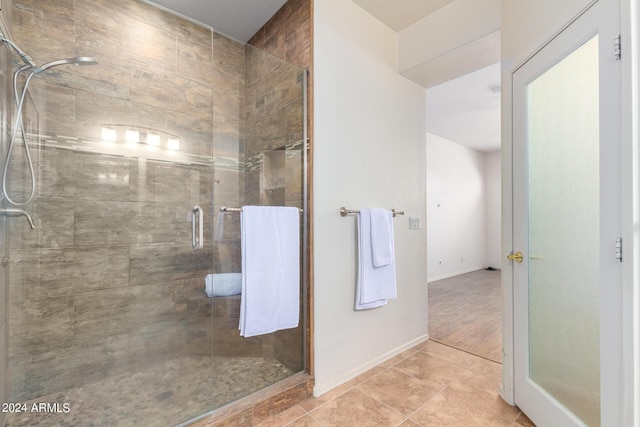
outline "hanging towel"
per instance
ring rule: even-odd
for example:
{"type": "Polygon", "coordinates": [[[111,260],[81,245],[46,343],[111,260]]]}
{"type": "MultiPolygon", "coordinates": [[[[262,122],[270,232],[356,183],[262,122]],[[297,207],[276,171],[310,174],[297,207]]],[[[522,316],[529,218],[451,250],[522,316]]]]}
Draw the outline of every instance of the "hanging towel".
{"type": "Polygon", "coordinates": [[[390,264],[393,260],[393,213],[387,209],[373,208],[368,210],[370,217],[371,243],[372,253],[373,267],[382,267],[390,264]]]}
{"type": "Polygon", "coordinates": [[[219,297],[237,295],[241,293],[242,283],[241,273],[220,273],[216,274],[208,274],[205,279],[205,292],[208,297],[219,297]]]}
{"type": "MultiPolygon", "coordinates": [[[[395,254],[393,240],[393,221],[378,220],[378,216],[386,216],[378,211],[384,211],[384,209],[361,209],[358,218],[358,254],[359,260],[356,299],[355,309],[360,310],[374,308],[387,304],[388,299],[397,298],[395,263],[395,254]],[[378,267],[374,266],[373,246],[381,243],[385,245],[389,243],[390,259],[388,264],[378,267]],[[372,215],[376,215],[376,220],[372,220],[372,215]],[[389,236],[385,236],[388,231],[389,236]]],[[[392,212],[387,210],[388,216],[392,217],[392,212]]],[[[384,254],[386,248],[379,252],[384,254]]]]}
{"type": "Polygon", "coordinates": [[[299,209],[291,207],[254,206],[244,206],[241,215],[242,288],[239,329],[241,336],[248,337],[270,333],[278,330],[298,327],[299,321],[300,291],[300,240],[299,209]]]}
{"type": "Polygon", "coordinates": [[[221,241],[223,240],[224,230],[224,224],[225,212],[218,212],[217,215],[217,219],[214,237],[214,241],[221,241]]]}

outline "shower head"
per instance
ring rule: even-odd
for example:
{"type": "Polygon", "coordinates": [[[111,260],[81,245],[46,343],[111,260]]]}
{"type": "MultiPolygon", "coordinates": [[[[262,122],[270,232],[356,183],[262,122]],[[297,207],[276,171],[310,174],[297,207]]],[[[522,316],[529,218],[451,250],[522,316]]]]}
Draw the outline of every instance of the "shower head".
{"type": "Polygon", "coordinates": [[[38,74],[50,68],[61,65],[66,65],[70,64],[77,65],[94,65],[98,63],[96,59],[91,57],[80,56],[82,57],[76,57],[58,60],[47,63],[41,66],[35,67],[33,73],[38,74]]]}

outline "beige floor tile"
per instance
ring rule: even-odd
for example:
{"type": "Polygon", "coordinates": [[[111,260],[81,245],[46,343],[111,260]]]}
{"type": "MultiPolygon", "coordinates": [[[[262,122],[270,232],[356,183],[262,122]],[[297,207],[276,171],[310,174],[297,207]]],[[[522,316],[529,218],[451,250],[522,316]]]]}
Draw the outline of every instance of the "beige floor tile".
{"type": "Polygon", "coordinates": [[[310,416],[308,415],[304,415],[306,416],[301,417],[286,425],[286,427],[321,427],[322,425],[317,421],[310,416]]]}
{"type": "Polygon", "coordinates": [[[464,367],[470,367],[477,364],[484,359],[478,356],[457,349],[434,341],[429,340],[423,347],[421,351],[441,358],[464,367]]]}
{"type": "Polygon", "coordinates": [[[415,413],[411,417],[412,420],[426,427],[434,426],[441,427],[509,427],[511,423],[503,418],[493,415],[475,406],[469,406],[463,401],[457,400],[444,393],[440,393],[428,402],[415,413]]]}
{"type": "Polygon", "coordinates": [[[392,368],[373,377],[369,380],[359,385],[357,388],[372,397],[380,401],[401,413],[406,415],[410,415],[426,402],[438,393],[440,389],[431,385],[424,381],[403,373],[392,368]]]}
{"type": "Polygon", "coordinates": [[[430,336],[434,340],[498,362],[502,361],[501,300],[500,271],[491,271],[479,270],[473,272],[429,283],[429,312],[428,310],[430,336]]]}
{"type": "Polygon", "coordinates": [[[305,410],[309,412],[316,408],[337,397],[344,393],[353,388],[351,384],[347,383],[341,385],[318,397],[312,397],[304,400],[297,405],[301,406],[305,410]]]}
{"type": "Polygon", "coordinates": [[[417,423],[411,420],[412,419],[408,419],[399,426],[400,427],[422,427],[417,423]]]}
{"type": "Polygon", "coordinates": [[[497,390],[493,391],[485,390],[474,387],[468,383],[460,381],[456,381],[449,386],[443,393],[448,400],[464,402],[467,406],[476,406],[484,410],[489,413],[493,414],[512,422],[516,419],[520,412],[519,408],[507,404],[499,395],[497,390]]]}
{"type": "Polygon", "coordinates": [[[471,366],[470,370],[484,375],[491,378],[495,378],[500,379],[502,375],[502,364],[487,359],[479,358],[476,363],[471,366]]]}
{"type": "Polygon", "coordinates": [[[515,421],[514,425],[520,427],[536,427],[534,423],[523,413],[521,412],[520,414],[515,421]]]}
{"type": "Polygon", "coordinates": [[[433,386],[440,388],[444,387],[456,379],[464,369],[457,365],[439,358],[420,351],[414,355],[395,365],[394,368],[408,375],[418,378],[427,382],[433,386]]]}
{"type": "Polygon", "coordinates": [[[456,380],[458,380],[464,383],[470,384],[477,388],[484,390],[491,393],[497,393],[501,386],[501,374],[498,374],[487,368],[477,368],[475,369],[471,369],[460,372],[456,380]]]}
{"type": "Polygon", "coordinates": [[[295,406],[277,414],[269,416],[268,418],[257,425],[257,427],[280,427],[288,424],[297,419],[302,417],[306,415],[306,411],[299,406],[295,406]]]}
{"type": "Polygon", "coordinates": [[[386,369],[384,366],[378,365],[359,375],[348,382],[351,386],[356,386],[376,375],[386,369]]]}
{"type": "Polygon", "coordinates": [[[404,421],[405,417],[402,415],[362,392],[356,389],[352,389],[345,393],[310,412],[310,415],[321,423],[324,427],[344,427],[348,426],[367,427],[372,426],[390,427],[397,426],[404,421]]]}
{"type": "Polygon", "coordinates": [[[416,346],[401,353],[384,362],[379,366],[382,366],[388,368],[413,355],[419,351],[419,348],[416,346]]]}

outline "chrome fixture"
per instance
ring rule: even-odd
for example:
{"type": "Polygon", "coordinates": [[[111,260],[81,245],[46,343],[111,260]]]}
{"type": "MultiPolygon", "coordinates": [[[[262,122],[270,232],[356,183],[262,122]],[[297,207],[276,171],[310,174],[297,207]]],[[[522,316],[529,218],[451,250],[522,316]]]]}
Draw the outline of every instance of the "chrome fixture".
{"type": "Polygon", "coordinates": [[[37,66],[31,57],[29,56],[10,40],[5,37],[3,33],[0,32],[0,41],[6,44],[12,48],[21,58],[25,63],[27,65],[31,67],[36,68],[37,66]]]}
{"type": "MultiPolygon", "coordinates": [[[[238,207],[222,207],[218,210],[221,212],[242,212],[243,209],[238,207]]],[[[303,212],[303,208],[299,208],[299,212],[301,213],[303,212]]]]}
{"type": "Polygon", "coordinates": [[[86,65],[94,65],[99,64],[95,58],[91,57],[79,56],[81,57],[76,57],[58,60],[47,63],[40,66],[33,66],[33,73],[38,74],[50,68],[61,65],[75,65],[79,66],[86,65]]]}
{"type": "MultiPolygon", "coordinates": [[[[31,80],[34,76],[56,66],[72,64],[77,65],[90,65],[97,64],[96,58],[81,56],[53,61],[39,66],[13,42],[0,33],[0,41],[8,45],[19,55],[26,65],[18,68],[13,75],[13,83],[14,95],[17,109],[15,123],[12,131],[3,172],[2,195],[5,200],[10,204],[14,206],[23,206],[31,202],[35,194],[35,173],[24,126],[22,119],[22,111],[26,94],[31,80]],[[16,140],[18,127],[20,128],[23,141],[31,178],[31,187],[29,195],[24,201],[17,201],[12,199],[8,193],[7,184],[7,175],[10,162],[16,140]],[[30,70],[20,94],[18,88],[18,77],[22,72],[30,70]]],[[[27,216],[33,229],[33,223],[28,215],[27,216]]]]}
{"type": "MultiPolygon", "coordinates": [[[[354,210],[348,209],[344,207],[340,207],[340,214],[343,218],[350,214],[357,214],[361,212],[358,210],[354,210]]],[[[398,211],[395,209],[391,209],[393,216],[394,217],[398,215],[405,215],[405,211],[398,211]]]]}
{"type": "Polygon", "coordinates": [[[25,211],[21,209],[13,208],[7,208],[3,209],[0,209],[0,215],[5,216],[25,216],[31,228],[34,229],[36,228],[31,216],[25,211]]]}
{"type": "Polygon", "coordinates": [[[196,205],[192,209],[192,219],[191,217],[192,225],[192,247],[194,251],[200,251],[203,247],[203,212],[201,207],[196,205]]]}

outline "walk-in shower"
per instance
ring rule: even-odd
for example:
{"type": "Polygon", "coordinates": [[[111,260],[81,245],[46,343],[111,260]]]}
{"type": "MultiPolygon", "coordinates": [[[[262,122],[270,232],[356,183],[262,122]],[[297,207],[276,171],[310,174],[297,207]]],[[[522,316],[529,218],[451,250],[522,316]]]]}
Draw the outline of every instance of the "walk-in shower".
{"type": "MultiPolygon", "coordinates": [[[[0,155],[3,161],[4,210],[29,213],[35,228],[22,218],[0,217],[0,254],[4,262],[0,338],[6,341],[1,358],[6,403],[50,403],[48,410],[5,414],[4,426],[55,425],[177,425],[268,387],[305,369],[304,339],[306,326],[301,312],[300,327],[248,338],[241,337],[238,330],[241,295],[213,296],[205,291],[206,276],[241,273],[240,216],[235,212],[219,213],[222,206],[273,205],[306,208],[305,70],[135,0],[108,2],[91,0],[32,2],[13,0],[12,42],[0,49],[0,84],[3,89],[3,128],[0,155]],[[204,231],[193,249],[194,216],[204,231]],[[56,67],[97,63],[94,67],[56,67]],[[9,96],[13,85],[17,96],[9,96]]],[[[301,227],[301,264],[306,257],[305,226],[301,227]]],[[[306,303],[305,279],[301,277],[301,307],[306,303]]]]}

